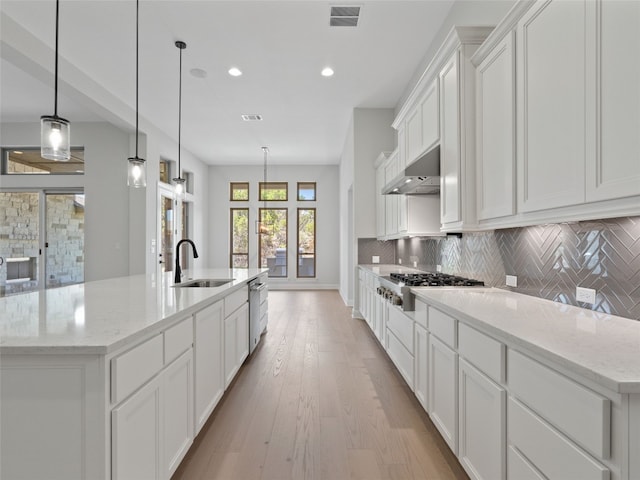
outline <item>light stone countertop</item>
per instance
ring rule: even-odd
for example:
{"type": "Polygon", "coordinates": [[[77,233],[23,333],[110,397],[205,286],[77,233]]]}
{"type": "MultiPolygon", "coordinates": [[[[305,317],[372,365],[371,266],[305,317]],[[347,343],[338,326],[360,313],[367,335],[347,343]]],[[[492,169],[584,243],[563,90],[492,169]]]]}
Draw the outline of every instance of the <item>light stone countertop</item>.
{"type": "Polygon", "coordinates": [[[139,275],[88,282],[81,284],[0,298],[0,354],[108,354],[154,332],[159,331],[226,296],[268,269],[200,269],[184,271],[183,283],[192,278],[235,279],[230,283],[216,288],[173,288],[173,272],[165,273],[159,278],[154,275],[139,275]]]}
{"type": "Polygon", "coordinates": [[[482,331],[512,346],[519,346],[618,393],[640,393],[640,321],[606,314],[495,288],[467,287],[413,287],[412,291],[425,302],[482,331]]]}
{"type": "Polygon", "coordinates": [[[387,264],[360,264],[359,267],[380,276],[388,276],[392,273],[424,273],[424,270],[422,270],[401,265],[387,264]]]}

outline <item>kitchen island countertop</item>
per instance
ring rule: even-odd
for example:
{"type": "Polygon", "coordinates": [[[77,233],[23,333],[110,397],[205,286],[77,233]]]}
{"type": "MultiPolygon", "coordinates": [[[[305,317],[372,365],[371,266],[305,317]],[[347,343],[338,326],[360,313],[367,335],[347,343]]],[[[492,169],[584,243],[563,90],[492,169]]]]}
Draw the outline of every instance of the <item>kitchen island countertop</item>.
{"type": "Polygon", "coordinates": [[[173,287],[173,272],[168,272],[159,277],[152,275],[138,275],[108,279],[0,298],[0,354],[106,354],[121,348],[153,332],[158,331],[220,299],[245,285],[268,269],[207,269],[185,270],[183,282],[200,278],[234,279],[221,287],[205,288],[173,287]]]}

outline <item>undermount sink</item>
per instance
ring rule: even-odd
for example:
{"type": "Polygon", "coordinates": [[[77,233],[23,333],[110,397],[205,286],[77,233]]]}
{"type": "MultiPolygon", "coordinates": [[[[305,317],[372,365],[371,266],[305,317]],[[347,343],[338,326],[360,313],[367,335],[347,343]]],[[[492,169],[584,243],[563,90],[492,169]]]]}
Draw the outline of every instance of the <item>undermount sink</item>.
{"type": "Polygon", "coordinates": [[[206,288],[219,287],[231,282],[235,279],[195,279],[182,283],[174,284],[173,287],[201,287],[206,288]]]}

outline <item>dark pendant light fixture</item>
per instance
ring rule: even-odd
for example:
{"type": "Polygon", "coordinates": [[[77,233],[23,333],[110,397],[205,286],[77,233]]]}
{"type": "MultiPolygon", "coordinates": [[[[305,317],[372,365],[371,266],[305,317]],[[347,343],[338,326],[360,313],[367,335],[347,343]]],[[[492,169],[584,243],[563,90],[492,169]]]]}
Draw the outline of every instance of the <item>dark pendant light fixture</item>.
{"type": "Polygon", "coordinates": [[[69,121],[57,115],[58,95],[58,59],[59,17],[59,0],[56,0],[56,16],[55,39],[55,74],[54,97],[54,114],[41,116],[41,157],[49,160],[60,161],[68,161],[70,158],[70,126],[69,121]]]}
{"type": "Polygon", "coordinates": [[[179,50],[179,104],[178,127],[178,176],[173,179],[176,198],[182,199],[185,193],[186,181],[185,179],[181,177],[181,104],[182,80],[182,52],[186,47],[186,43],[181,41],[176,41],[175,45],[179,50]]]}
{"type": "Polygon", "coordinates": [[[135,157],[128,157],[128,186],[130,187],[137,188],[146,187],[146,170],[145,159],[138,157],[139,129],[139,115],[138,111],[139,99],[139,21],[139,0],[136,0],[136,88],[136,102],[135,151],[135,157]]]}
{"type": "MultiPolygon", "coordinates": [[[[265,146],[262,147],[264,160],[263,165],[263,187],[260,193],[263,198],[263,215],[265,214],[267,206],[267,202],[266,198],[267,192],[267,160],[269,149],[265,146]]],[[[261,235],[265,235],[269,233],[269,229],[267,224],[262,218],[257,221],[256,229],[256,233],[261,235]]]]}

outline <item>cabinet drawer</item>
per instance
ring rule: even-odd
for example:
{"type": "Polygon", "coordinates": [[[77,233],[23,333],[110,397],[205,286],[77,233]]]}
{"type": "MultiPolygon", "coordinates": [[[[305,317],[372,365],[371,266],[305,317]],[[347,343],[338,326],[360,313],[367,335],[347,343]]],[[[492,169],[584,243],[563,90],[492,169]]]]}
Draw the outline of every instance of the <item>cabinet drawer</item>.
{"type": "Polygon", "coordinates": [[[388,316],[387,327],[394,333],[397,338],[413,356],[414,334],[414,323],[412,319],[408,317],[398,308],[394,306],[390,306],[388,316]]]}
{"type": "Polygon", "coordinates": [[[111,360],[111,397],[113,403],[118,403],[141,386],[163,368],[163,335],[159,334],[151,339],[137,346],[125,353],[111,360]]]}
{"type": "Polygon", "coordinates": [[[164,335],[164,345],[165,347],[164,362],[167,365],[180,356],[185,351],[192,347],[193,343],[193,319],[189,317],[166,331],[164,335]]]}
{"type": "Polygon", "coordinates": [[[611,401],[531,359],[513,350],[508,351],[508,383],[510,392],[533,410],[586,449],[599,457],[608,458],[610,454],[610,437],[611,401]]]}
{"type": "Polygon", "coordinates": [[[509,446],[507,454],[507,478],[521,480],[546,480],[513,446],[509,446]]]}
{"type": "Polygon", "coordinates": [[[492,338],[460,322],[458,328],[458,352],[471,363],[473,364],[484,373],[499,383],[504,383],[504,374],[505,346],[492,338]]]}
{"type": "Polygon", "coordinates": [[[509,440],[548,480],[609,480],[609,470],[569,441],[526,407],[516,400],[510,397],[508,409],[508,432],[509,440]]]}
{"type": "Polygon", "coordinates": [[[452,348],[456,349],[456,320],[452,317],[430,306],[428,308],[428,327],[431,333],[437,336],[439,339],[452,348]]]}
{"type": "Polygon", "coordinates": [[[266,300],[260,304],[260,311],[259,318],[261,318],[268,313],[268,301],[266,300]]]}
{"type": "Polygon", "coordinates": [[[389,330],[388,332],[387,345],[388,343],[387,353],[395,365],[398,369],[410,388],[414,390],[413,375],[413,370],[414,358],[411,352],[408,351],[399,339],[395,336],[393,332],[389,330]]]}
{"type": "Polygon", "coordinates": [[[224,298],[224,314],[225,318],[227,317],[240,307],[240,306],[248,301],[248,289],[243,287],[238,290],[230,294],[224,298]]]}
{"type": "Polygon", "coordinates": [[[428,305],[423,302],[416,299],[415,304],[415,319],[416,323],[426,329],[428,326],[427,322],[428,312],[427,314],[428,305]]]}

